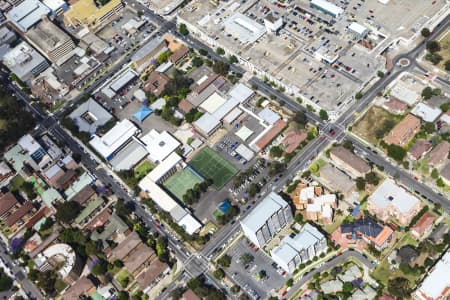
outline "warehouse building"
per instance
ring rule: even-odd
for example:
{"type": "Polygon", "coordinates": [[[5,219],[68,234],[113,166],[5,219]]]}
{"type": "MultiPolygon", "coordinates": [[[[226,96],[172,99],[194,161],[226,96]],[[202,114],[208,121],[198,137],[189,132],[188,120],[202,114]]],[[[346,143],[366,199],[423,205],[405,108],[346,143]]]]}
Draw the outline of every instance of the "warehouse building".
{"type": "Polygon", "coordinates": [[[288,203],[277,194],[275,192],[271,192],[268,196],[261,201],[261,203],[256,206],[247,217],[240,222],[245,236],[259,248],[263,247],[268,241],[272,239],[275,234],[290,223],[292,221],[293,217],[291,209],[288,203]]]}
{"type": "Polygon", "coordinates": [[[339,7],[332,3],[325,0],[311,0],[310,5],[311,7],[316,9],[322,12],[335,18],[339,17],[344,11],[343,9],[339,7]]]}

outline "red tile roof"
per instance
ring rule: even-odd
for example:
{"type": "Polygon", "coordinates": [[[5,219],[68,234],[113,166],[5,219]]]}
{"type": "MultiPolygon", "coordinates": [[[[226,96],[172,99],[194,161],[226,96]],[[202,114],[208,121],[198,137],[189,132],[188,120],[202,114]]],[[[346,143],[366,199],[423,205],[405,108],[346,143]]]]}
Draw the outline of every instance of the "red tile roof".
{"type": "Polygon", "coordinates": [[[418,233],[420,237],[421,236],[422,236],[425,231],[432,225],[435,219],[434,216],[427,212],[417,221],[417,222],[412,229],[414,231],[418,233]]]}
{"type": "Polygon", "coordinates": [[[288,123],[281,119],[274,123],[274,124],[270,130],[256,142],[256,146],[260,149],[262,149],[268,145],[287,125],[287,124],[288,123]]]}
{"type": "Polygon", "coordinates": [[[18,203],[18,202],[15,196],[10,192],[9,192],[0,197],[0,216],[7,212],[18,203]]]}
{"type": "Polygon", "coordinates": [[[30,212],[34,209],[34,207],[30,201],[27,202],[15,211],[5,220],[5,225],[9,227],[13,225],[30,212]]]}
{"type": "Polygon", "coordinates": [[[294,129],[287,132],[282,142],[286,147],[284,150],[285,153],[292,153],[307,137],[307,133],[303,130],[298,130],[294,129]]]}

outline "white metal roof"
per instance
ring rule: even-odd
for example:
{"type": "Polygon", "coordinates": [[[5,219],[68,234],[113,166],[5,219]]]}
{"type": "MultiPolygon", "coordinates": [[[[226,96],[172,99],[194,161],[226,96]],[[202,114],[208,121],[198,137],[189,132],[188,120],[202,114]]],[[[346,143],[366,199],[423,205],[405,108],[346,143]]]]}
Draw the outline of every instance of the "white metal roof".
{"type": "Polygon", "coordinates": [[[25,135],[19,139],[18,143],[21,147],[23,149],[29,152],[30,156],[38,150],[42,148],[40,144],[29,134],[27,134],[25,135]]]}
{"type": "Polygon", "coordinates": [[[236,133],[235,131],[235,135],[238,136],[241,140],[246,141],[254,132],[245,126],[242,126],[236,133]]]}
{"type": "Polygon", "coordinates": [[[344,12],[345,11],[341,8],[332,3],[325,0],[311,0],[311,4],[318,6],[335,15],[338,16],[344,12]]]}
{"type": "Polygon", "coordinates": [[[132,122],[127,119],[124,119],[116,124],[114,127],[101,137],[94,135],[94,136],[89,143],[96,151],[106,159],[110,159],[110,155],[112,154],[125,143],[133,136],[139,132],[139,130],[132,122]]]}
{"type": "Polygon", "coordinates": [[[171,154],[152,170],[147,176],[151,180],[155,182],[159,181],[164,175],[174,167],[181,161],[181,157],[173,151],[171,154]]]}
{"type": "Polygon", "coordinates": [[[58,164],[54,164],[54,165],[45,171],[44,175],[49,179],[53,178],[58,172],[62,170],[61,167],[58,166],[58,164]]]}
{"type": "Polygon", "coordinates": [[[62,0],[43,0],[42,3],[53,11],[56,11],[62,7],[66,4],[66,2],[62,0]]]}
{"type": "Polygon", "coordinates": [[[216,92],[215,92],[207,98],[200,106],[202,109],[211,114],[212,114],[221,106],[228,101],[220,95],[216,92]]]}
{"type": "Polygon", "coordinates": [[[272,192],[264,198],[241,222],[245,224],[246,227],[256,233],[266,222],[273,214],[284,208],[288,206],[288,203],[284,200],[279,195],[274,192],[272,192]]]}
{"type": "Polygon", "coordinates": [[[391,96],[392,96],[406,103],[411,106],[415,104],[418,100],[419,98],[419,94],[412,90],[408,88],[405,84],[400,81],[399,81],[392,87],[391,92],[391,96]]]}
{"type": "Polygon", "coordinates": [[[442,112],[441,108],[432,107],[426,104],[422,103],[419,103],[412,109],[411,113],[416,116],[419,117],[426,122],[434,122],[439,116],[442,112]]]}
{"type": "Polygon", "coordinates": [[[224,23],[225,29],[226,32],[238,38],[241,43],[252,43],[259,39],[263,35],[265,34],[266,30],[265,26],[260,24],[246,16],[240,13],[235,13],[226,19],[224,23]]]}
{"type": "Polygon", "coordinates": [[[141,144],[134,140],[129,143],[114,156],[110,161],[110,163],[115,171],[128,170],[134,167],[138,163],[145,158],[148,154],[147,150],[141,144]]]}
{"type": "Polygon", "coordinates": [[[223,120],[224,121],[228,124],[229,124],[236,120],[243,112],[242,110],[237,107],[235,107],[231,112],[227,114],[223,120]]]}
{"type": "Polygon", "coordinates": [[[23,31],[27,30],[36,23],[40,21],[43,15],[48,15],[50,9],[38,0],[26,0],[14,7],[7,13],[7,17],[16,25],[23,31]]]}
{"type": "Polygon", "coordinates": [[[360,35],[363,35],[368,29],[364,26],[356,22],[352,22],[349,26],[348,29],[354,32],[355,32],[360,35]]]}
{"type": "Polygon", "coordinates": [[[394,180],[387,178],[372,194],[369,198],[371,202],[376,204],[381,209],[387,208],[390,203],[402,213],[408,213],[410,209],[414,207],[419,201],[416,197],[411,194],[401,187],[396,184],[394,180]]]}
{"type": "Polygon", "coordinates": [[[152,200],[160,207],[164,210],[168,212],[178,206],[177,202],[171,198],[168,194],[153,181],[148,174],[148,175],[143,178],[138,184],[141,190],[147,193],[152,200]]]}
{"type": "Polygon", "coordinates": [[[272,125],[276,122],[281,118],[280,115],[268,108],[264,108],[258,115],[258,116],[271,125],[272,125]]]}
{"type": "Polygon", "coordinates": [[[213,115],[219,120],[221,120],[229,113],[238,105],[239,105],[239,101],[237,99],[233,98],[230,99],[224,103],[214,111],[213,115]]]}
{"type": "Polygon", "coordinates": [[[218,126],[220,125],[220,120],[218,119],[214,116],[209,113],[204,113],[199,119],[194,122],[195,127],[197,128],[201,131],[207,134],[208,134],[218,126]]]}
{"type": "Polygon", "coordinates": [[[193,216],[188,213],[177,223],[182,227],[183,227],[186,232],[191,235],[196,232],[202,227],[201,223],[196,220],[193,216]]]}
{"type": "Polygon", "coordinates": [[[450,269],[450,250],[448,250],[441,259],[434,267],[430,272],[421,285],[415,294],[418,298],[422,300],[433,299],[439,299],[445,295],[446,290],[450,285],[450,275],[449,277],[450,269]]]}
{"type": "Polygon", "coordinates": [[[145,102],[143,101],[147,100],[147,98],[146,93],[141,89],[137,89],[133,94],[134,97],[141,102],[145,102]]]}
{"type": "Polygon", "coordinates": [[[123,73],[110,84],[110,88],[116,93],[125,86],[132,80],[138,76],[137,73],[130,69],[129,69],[123,73]]]}
{"type": "Polygon", "coordinates": [[[245,85],[241,83],[239,83],[233,87],[229,92],[229,94],[231,97],[236,99],[241,103],[248,99],[249,98],[254,94],[254,91],[245,85]]]}
{"type": "Polygon", "coordinates": [[[167,131],[163,131],[160,133],[154,129],[153,129],[140,139],[145,145],[146,149],[148,152],[151,160],[155,162],[159,161],[160,162],[170,155],[181,143],[176,139],[169,133],[167,131]]]}
{"type": "Polygon", "coordinates": [[[254,156],[254,152],[247,147],[243,144],[240,144],[236,149],[235,151],[241,156],[248,161],[250,161],[254,156]]]}

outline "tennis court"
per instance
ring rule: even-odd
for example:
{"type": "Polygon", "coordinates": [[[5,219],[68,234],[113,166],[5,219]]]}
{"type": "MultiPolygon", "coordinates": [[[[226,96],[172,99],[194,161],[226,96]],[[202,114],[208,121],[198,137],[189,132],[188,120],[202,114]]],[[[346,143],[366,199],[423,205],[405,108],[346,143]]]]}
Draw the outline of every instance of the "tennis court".
{"type": "Polygon", "coordinates": [[[193,158],[189,163],[204,179],[210,178],[213,180],[213,184],[214,188],[218,190],[222,188],[238,171],[232,164],[209,147],[205,147],[195,156],[193,158]]]}
{"type": "Polygon", "coordinates": [[[163,184],[169,191],[181,201],[183,200],[183,196],[187,190],[192,188],[198,183],[204,181],[189,168],[186,168],[176,173],[167,179],[163,184]]]}

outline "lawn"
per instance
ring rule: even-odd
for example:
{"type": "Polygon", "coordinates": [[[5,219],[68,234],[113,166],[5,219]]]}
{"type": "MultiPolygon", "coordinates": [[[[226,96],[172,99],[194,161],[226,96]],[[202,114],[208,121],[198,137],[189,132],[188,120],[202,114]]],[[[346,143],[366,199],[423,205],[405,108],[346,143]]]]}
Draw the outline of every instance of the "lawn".
{"type": "Polygon", "coordinates": [[[320,168],[321,168],[327,163],[324,160],[319,158],[310,165],[309,170],[317,176],[320,176],[319,172],[320,168]]]}
{"type": "MultiPolygon", "coordinates": [[[[368,110],[365,114],[353,127],[352,132],[364,139],[372,144],[377,145],[381,138],[377,138],[376,132],[383,129],[386,121],[390,122],[391,121],[396,124],[401,120],[401,116],[396,115],[392,114],[385,110],[381,108],[373,106],[368,110]]],[[[383,133],[385,135],[390,131],[387,131],[383,133]]]]}
{"type": "Polygon", "coordinates": [[[151,171],[153,170],[155,166],[149,161],[148,160],[144,160],[144,161],[137,166],[136,166],[134,170],[136,179],[137,178],[142,178],[146,175],[151,171]]]}
{"type": "Polygon", "coordinates": [[[25,181],[24,180],[20,175],[17,175],[11,180],[10,185],[12,191],[17,191],[21,189],[21,187],[25,181]]]}
{"type": "Polygon", "coordinates": [[[117,276],[116,278],[120,285],[124,288],[126,288],[130,282],[131,283],[134,279],[133,276],[124,268],[117,276]]]}
{"type": "Polygon", "coordinates": [[[192,167],[194,169],[205,179],[210,178],[213,180],[213,184],[214,188],[218,190],[222,188],[238,171],[233,165],[220,155],[209,147],[205,147],[195,156],[193,158],[189,163],[192,167]]]}
{"type": "Polygon", "coordinates": [[[444,66],[445,61],[449,60],[450,58],[450,32],[448,31],[446,31],[443,36],[439,37],[438,40],[440,44],[441,48],[441,50],[437,53],[443,57],[443,59],[439,64],[438,66],[444,70],[445,69],[444,66]]]}
{"type": "Polygon", "coordinates": [[[186,168],[176,173],[169,178],[164,182],[164,186],[175,196],[182,201],[185,194],[187,190],[192,189],[197,183],[201,183],[203,181],[201,177],[196,174],[189,168],[186,168]]]}

